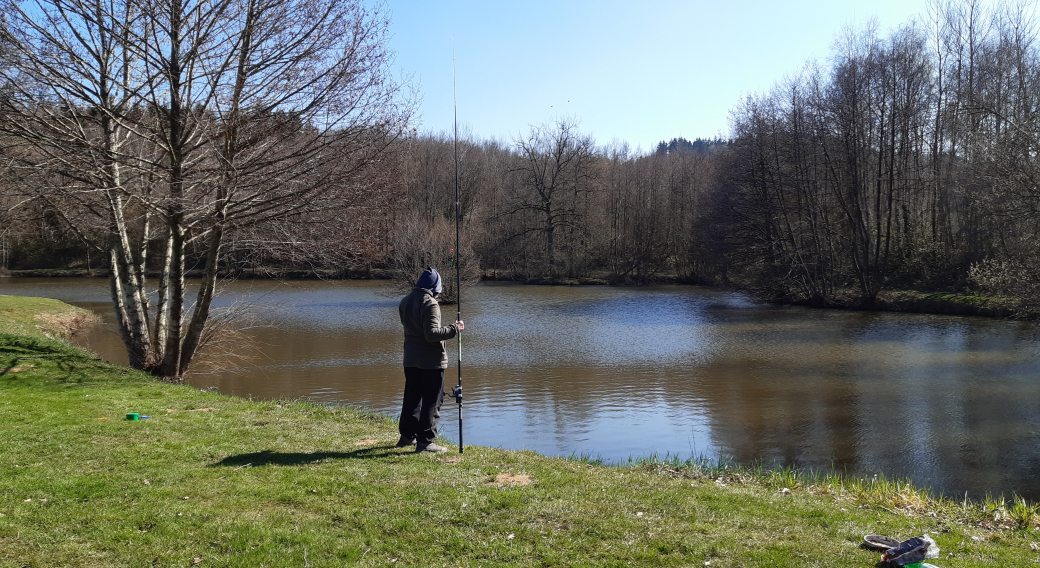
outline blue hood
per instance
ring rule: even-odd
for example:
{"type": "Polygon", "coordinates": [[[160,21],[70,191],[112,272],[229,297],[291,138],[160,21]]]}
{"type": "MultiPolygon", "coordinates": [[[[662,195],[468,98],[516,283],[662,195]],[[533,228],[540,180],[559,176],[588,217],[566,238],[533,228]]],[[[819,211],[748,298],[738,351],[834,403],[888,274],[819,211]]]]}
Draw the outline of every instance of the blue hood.
{"type": "Polygon", "coordinates": [[[426,289],[438,294],[442,292],[442,282],[439,273],[431,267],[427,267],[416,283],[415,287],[426,289]]]}

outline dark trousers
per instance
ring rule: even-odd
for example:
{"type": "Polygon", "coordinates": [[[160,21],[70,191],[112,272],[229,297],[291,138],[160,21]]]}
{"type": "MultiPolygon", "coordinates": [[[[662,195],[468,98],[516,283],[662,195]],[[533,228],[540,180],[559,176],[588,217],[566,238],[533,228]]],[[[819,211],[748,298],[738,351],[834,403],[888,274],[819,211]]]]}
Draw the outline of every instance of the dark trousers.
{"type": "Polygon", "coordinates": [[[423,448],[434,441],[440,415],[439,411],[443,400],[444,369],[424,369],[412,367],[405,367],[405,384],[402,408],[399,424],[399,432],[404,439],[416,439],[418,448],[423,448]]]}

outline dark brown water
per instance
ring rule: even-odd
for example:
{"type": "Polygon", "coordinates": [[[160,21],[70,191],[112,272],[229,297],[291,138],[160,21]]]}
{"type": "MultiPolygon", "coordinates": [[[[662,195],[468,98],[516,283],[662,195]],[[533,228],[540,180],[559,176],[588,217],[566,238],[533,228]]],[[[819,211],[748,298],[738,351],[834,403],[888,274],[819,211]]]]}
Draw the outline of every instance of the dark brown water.
{"type": "MultiPolygon", "coordinates": [[[[817,469],[835,468],[857,474],[907,477],[948,495],[1018,494],[1040,500],[1040,352],[1035,324],[962,317],[812,310],[759,304],[741,295],[694,288],[543,287],[495,284],[478,286],[464,295],[463,318],[468,323],[463,346],[465,443],[528,449],[551,455],[585,454],[615,462],[646,455],[698,456],[817,469]]],[[[247,358],[214,357],[210,362],[239,369],[194,374],[192,384],[238,395],[267,398],[296,397],[361,406],[393,415],[397,412],[404,378],[400,367],[401,333],[396,311],[397,296],[380,282],[242,281],[228,285],[217,303],[251,316],[257,327],[219,349],[247,358]]],[[[0,279],[0,294],[52,296],[108,314],[107,281],[76,279],[0,279]]],[[[109,325],[80,337],[78,341],[113,361],[125,361],[125,352],[109,325]]],[[[446,403],[441,417],[444,435],[457,441],[457,406],[446,403]]],[[[445,320],[454,315],[454,307],[444,307],[445,320]]],[[[446,374],[452,384],[457,372],[451,367],[446,374]]],[[[457,344],[449,342],[452,362],[457,344]]]]}

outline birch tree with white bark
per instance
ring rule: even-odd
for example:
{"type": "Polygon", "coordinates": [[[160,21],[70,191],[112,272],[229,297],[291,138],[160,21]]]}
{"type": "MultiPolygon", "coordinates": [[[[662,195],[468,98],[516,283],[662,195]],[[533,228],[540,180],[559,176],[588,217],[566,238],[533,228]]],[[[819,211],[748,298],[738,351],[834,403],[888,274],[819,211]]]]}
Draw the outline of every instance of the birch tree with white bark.
{"type": "Polygon", "coordinates": [[[413,106],[389,72],[393,54],[387,48],[388,19],[380,7],[370,8],[359,0],[13,0],[7,4],[2,33],[4,61],[0,70],[11,94],[2,100],[0,128],[18,143],[8,151],[17,158],[26,201],[47,202],[88,244],[108,257],[112,300],[131,366],[168,378],[183,377],[205,336],[223,247],[232,234],[272,224],[282,230],[308,212],[327,212],[363,198],[371,169],[407,126],[413,106]],[[190,250],[202,258],[197,295],[191,303],[185,281],[190,250]]]}

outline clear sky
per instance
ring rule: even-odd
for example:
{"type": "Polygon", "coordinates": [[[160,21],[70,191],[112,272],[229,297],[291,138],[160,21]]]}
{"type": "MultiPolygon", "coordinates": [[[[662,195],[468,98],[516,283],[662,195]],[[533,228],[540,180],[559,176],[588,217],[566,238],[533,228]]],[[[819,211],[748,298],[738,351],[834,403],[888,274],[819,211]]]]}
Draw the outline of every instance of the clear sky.
{"type": "Polygon", "coordinates": [[[797,73],[810,58],[827,58],[836,35],[848,25],[862,25],[875,17],[883,34],[926,12],[928,0],[655,0],[633,1],[601,0],[387,0],[386,7],[392,13],[391,48],[396,52],[395,71],[412,75],[423,96],[418,126],[421,132],[446,132],[452,129],[452,53],[454,44],[459,126],[479,138],[495,138],[508,143],[534,126],[565,116],[579,120],[581,131],[592,135],[600,146],[617,139],[648,151],[659,141],[681,136],[691,140],[729,134],[729,113],[746,95],[764,92],[786,75],[797,73]]]}

